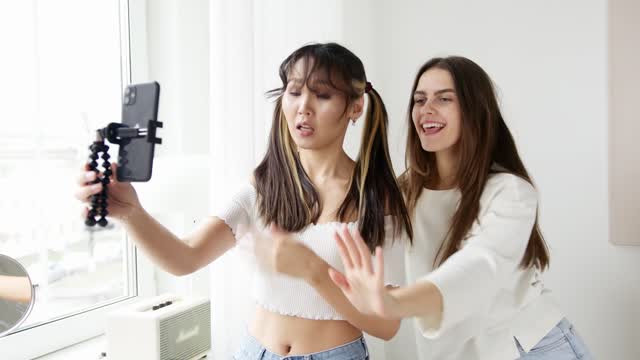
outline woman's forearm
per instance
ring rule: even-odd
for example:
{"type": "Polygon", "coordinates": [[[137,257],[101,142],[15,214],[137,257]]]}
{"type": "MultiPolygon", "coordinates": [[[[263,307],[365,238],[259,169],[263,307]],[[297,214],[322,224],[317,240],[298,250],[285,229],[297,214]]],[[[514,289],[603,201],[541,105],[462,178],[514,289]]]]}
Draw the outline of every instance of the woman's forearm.
{"type": "Polygon", "coordinates": [[[160,266],[165,270],[175,275],[185,275],[197,270],[194,267],[195,262],[193,258],[194,254],[193,248],[188,244],[182,241],[156,220],[142,208],[137,208],[122,221],[128,234],[134,241],[139,246],[160,266]]]}
{"type": "Polygon", "coordinates": [[[390,290],[389,293],[393,299],[394,306],[393,313],[394,317],[404,318],[409,317],[423,317],[429,320],[430,323],[439,324],[442,318],[443,304],[442,296],[439,289],[432,283],[428,281],[420,281],[410,286],[397,288],[390,290]]]}
{"type": "Polygon", "coordinates": [[[31,284],[27,276],[8,276],[0,275],[0,299],[25,303],[30,303],[32,294],[31,288],[31,284]]]}
{"type": "Polygon", "coordinates": [[[184,239],[178,238],[143,209],[139,208],[127,216],[123,221],[126,231],[143,250],[160,266],[165,270],[175,275],[187,275],[205,266],[219,257],[235,245],[235,237],[230,227],[221,219],[211,216],[201,223],[198,228],[184,239]]]}
{"type": "Polygon", "coordinates": [[[333,283],[328,274],[329,264],[315,255],[309,262],[309,275],[305,280],[337,311],[350,323],[356,327],[373,336],[386,340],[390,340],[397,332],[400,326],[400,320],[392,319],[393,320],[386,319],[376,316],[362,314],[353,306],[339,288],[333,283]]]}

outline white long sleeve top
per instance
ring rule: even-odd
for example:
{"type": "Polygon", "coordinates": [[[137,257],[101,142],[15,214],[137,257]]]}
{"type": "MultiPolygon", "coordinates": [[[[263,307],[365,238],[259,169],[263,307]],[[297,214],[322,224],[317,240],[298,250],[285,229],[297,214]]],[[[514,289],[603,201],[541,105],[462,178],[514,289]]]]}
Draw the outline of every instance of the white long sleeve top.
{"type": "Polygon", "coordinates": [[[450,222],[461,197],[459,190],[446,190],[440,191],[425,189],[418,200],[413,221],[414,233],[414,245],[407,248],[405,261],[408,284],[428,280],[438,287],[443,297],[443,315],[441,323],[431,327],[426,318],[416,318],[418,350],[420,359],[509,360],[520,357],[514,339],[516,337],[526,352],[538,342],[564,317],[545,288],[539,270],[532,268],[522,270],[520,266],[537,214],[537,192],[527,181],[510,174],[500,173],[491,175],[481,196],[479,217],[466,236],[458,251],[437,268],[433,267],[435,256],[449,229],[450,222]]]}

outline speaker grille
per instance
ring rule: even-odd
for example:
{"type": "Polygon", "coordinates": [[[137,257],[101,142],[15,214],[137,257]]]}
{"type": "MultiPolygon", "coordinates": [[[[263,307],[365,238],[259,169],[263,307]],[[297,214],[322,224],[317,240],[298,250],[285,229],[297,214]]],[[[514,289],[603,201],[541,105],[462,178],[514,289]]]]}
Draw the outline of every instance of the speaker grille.
{"type": "Polygon", "coordinates": [[[190,359],[211,349],[211,323],[210,302],[205,303],[183,312],[177,314],[160,322],[160,360],[183,360],[190,359]]]}

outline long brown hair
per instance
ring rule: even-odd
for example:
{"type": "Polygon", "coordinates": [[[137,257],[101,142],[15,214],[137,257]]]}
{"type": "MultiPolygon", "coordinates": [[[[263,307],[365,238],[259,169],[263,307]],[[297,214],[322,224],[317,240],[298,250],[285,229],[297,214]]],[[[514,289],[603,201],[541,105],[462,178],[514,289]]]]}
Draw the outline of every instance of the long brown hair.
{"type": "MultiPolygon", "coordinates": [[[[306,45],[295,51],[282,62],[279,71],[283,86],[267,93],[276,99],[267,153],[254,172],[259,215],[265,224],[274,223],[287,231],[296,232],[317,221],[322,211],[322,205],[317,192],[301,164],[294,141],[289,132],[282,108],[282,96],[287,86],[290,72],[299,59],[305,62],[305,83],[312,89],[314,76],[322,76],[334,88],[345,95],[347,106],[364,94],[367,80],[362,62],[349,50],[335,43],[306,45]]],[[[385,214],[392,215],[395,236],[404,229],[412,239],[410,219],[391,164],[387,141],[388,118],[384,103],[375,89],[369,89],[369,100],[360,148],[346,197],[338,210],[338,221],[345,222],[357,212],[358,227],[365,241],[371,250],[384,245],[385,233],[385,214]]]]}
{"type": "MultiPolygon", "coordinates": [[[[408,110],[408,122],[409,126],[406,149],[406,164],[407,170],[401,177],[401,185],[405,193],[410,213],[414,213],[417,201],[425,185],[437,182],[439,178],[434,153],[426,151],[422,148],[418,134],[413,124],[412,111],[414,104],[413,94],[416,90],[420,77],[432,67],[448,71],[453,80],[460,106],[461,120],[461,132],[458,170],[456,174],[456,183],[461,193],[461,200],[453,216],[447,236],[438,251],[434,265],[438,266],[457,251],[463,239],[478,216],[480,209],[480,197],[491,173],[506,172],[517,176],[534,185],[519,155],[513,138],[503,118],[496,97],[493,83],[488,75],[479,65],[464,57],[453,56],[444,58],[435,58],[428,61],[419,69],[413,84],[408,110]]],[[[542,270],[549,266],[549,251],[541,233],[537,215],[523,259],[519,265],[523,268],[536,267],[542,270]]]]}

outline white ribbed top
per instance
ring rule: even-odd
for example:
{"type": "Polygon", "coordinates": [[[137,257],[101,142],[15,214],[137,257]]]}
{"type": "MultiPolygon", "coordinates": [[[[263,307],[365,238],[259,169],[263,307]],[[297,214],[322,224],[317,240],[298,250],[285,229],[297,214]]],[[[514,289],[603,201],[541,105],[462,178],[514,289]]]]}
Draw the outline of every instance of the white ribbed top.
{"type": "MultiPolygon", "coordinates": [[[[345,320],[342,316],[317,293],[314,288],[301,279],[295,278],[285,275],[261,270],[257,268],[253,279],[252,296],[255,302],[266,309],[280,314],[318,320],[345,320]]],[[[257,195],[255,188],[248,183],[234,195],[229,203],[214,215],[224,221],[231,229],[238,240],[245,236],[247,230],[253,227],[263,230],[265,226],[257,215],[256,201],[257,195]]],[[[308,247],[331,266],[340,271],[344,271],[336,243],[333,237],[335,231],[343,223],[335,222],[312,224],[294,235],[297,239],[308,247]]],[[[403,245],[401,241],[393,242],[393,233],[392,218],[388,215],[385,219],[385,260],[390,259],[398,254],[402,257],[403,245]]],[[[387,283],[396,284],[404,284],[404,274],[396,269],[385,268],[385,272],[387,283]]],[[[346,224],[350,230],[356,229],[358,223],[353,222],[346,224]]],[[[391,260],[384,263],[391,264],[391,260]]]]}

